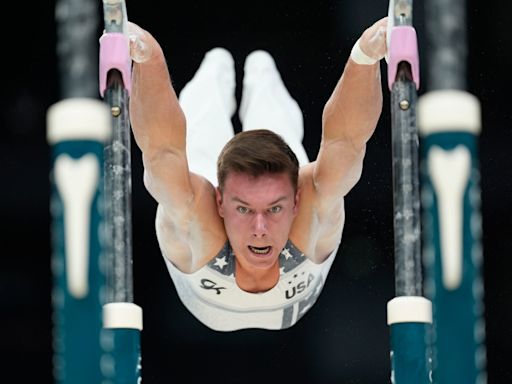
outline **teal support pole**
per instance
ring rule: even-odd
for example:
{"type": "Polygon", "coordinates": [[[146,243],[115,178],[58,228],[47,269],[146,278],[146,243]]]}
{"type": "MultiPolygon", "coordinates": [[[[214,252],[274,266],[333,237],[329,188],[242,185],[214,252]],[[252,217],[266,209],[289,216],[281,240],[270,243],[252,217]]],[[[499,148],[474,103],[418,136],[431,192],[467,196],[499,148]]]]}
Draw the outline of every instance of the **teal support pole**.
{"type": "Polygon", "coordinates": [[[420,296],[415,297],[411,296],[401,296],[393,299],[389,302],[387,310],[390,329],[391,350],[390,354],[391,364],[391,383],[396,384],[407,383],[428,384],[432,383],[431,337],[432,311],[432,306],[429,300],[420,296]]]}
{"type": "Polygon", "coordinates": [[[103,308],[103,337],[106,342],[107,348],[105,356],[105,368],[104,372],[107,379],[104,383],[113,384],[140,384],[142,381],[142,368],[141,359],[140,336],[142,329],[142,309],[135,304],[131,303],[116,302],[116,303],[106,303],[103,308]]]}
{"type": "Polygon", "coordinates": [[[103,353],[100,337],[102,326],[101,314],[105,290],[105,272],[102,262],[105,249],[103,198],[103,145],[110,135],[110,116],[106,107],[101,101],[87,98],[68,98],[51,106],[47,113],[47,137],[52,152],[50,177],[51,181],[52,249],[52,269],[54,278],[52,295],[53,309],[53,328],[54,378],[56,383],[75,384],[101,383],[103,378],[100,364],[103,353]]]}
{"type": "Polygon", "coordinates": [[[51,260],[53,275],[53,330],[52,334],[53,376],[55,383],[63,384],[100,383],[103,377],[100,364],[103,353],[101,343],[101,308],[103,304],[106,280],[103,259],[105,251],[104,237],[99,233],[104,229],[103,194],[103,145],[110,133],[109,120],[105,118],[106,110],[99,100],[96,84],[98,74],[97,35],[100,20],[96,0],[56,0],[55,13],[60,96],[63,101],[54,104],[47,112],[47,131],[48,141],[51,146],[51,175],[52,255],[51,260]]]}
{"type": "Polygon", "coordinates": [[[480,177],[478,161],[478,136],[481,128],[480,105],[476,97],[463,90],[439,90],[429,92],[421,97],[418,106],[418,119],[422,140],[421,161],[424,237],[425,293],[433,302],[434,335],[433,358],[434,383],[443,384],[482,384],[486,382],[486,367],[484,304],[484,286],[482,272],[483,254],[481,240],[482,234],[480,208],[480,177]]]}

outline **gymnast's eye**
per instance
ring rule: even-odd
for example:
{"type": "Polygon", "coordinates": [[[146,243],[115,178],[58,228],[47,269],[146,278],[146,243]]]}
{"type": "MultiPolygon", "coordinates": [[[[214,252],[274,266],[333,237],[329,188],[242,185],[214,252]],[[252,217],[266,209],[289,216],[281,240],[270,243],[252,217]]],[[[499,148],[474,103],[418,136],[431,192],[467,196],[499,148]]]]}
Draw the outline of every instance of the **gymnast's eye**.
{"type": "Polygon", "coordinates": [[[281,211],[282,207],[280,206],[274,206],[269,209],[270,214],[271,213],[277,213],[281,211]]]}
{"type": "Polygon", "coordinates": [[[242,214],[246,214],[249,213],[249,209],[246,207],[242,206],[238,206],[237,208],[238,212],[242,214]]]}

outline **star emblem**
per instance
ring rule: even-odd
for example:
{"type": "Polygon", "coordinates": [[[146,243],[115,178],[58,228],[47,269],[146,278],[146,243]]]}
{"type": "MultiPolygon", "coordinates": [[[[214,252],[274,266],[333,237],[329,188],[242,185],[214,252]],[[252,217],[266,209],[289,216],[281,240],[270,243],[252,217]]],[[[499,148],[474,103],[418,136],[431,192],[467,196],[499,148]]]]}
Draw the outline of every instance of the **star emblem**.
{"type": "Polygon", "coordinates": [[[286,260],[287,260],[292,257],[292,253],[291,255],[289,248],[284,248],[281,253],[282,254],[284,255],[286,260]]]}
{"type": "Polygon", "coordinates": [[[216,258],[216,260],[214,264],[216,266],[220,269],[222,270],[228,263],[226,261],[226,256],[222,256],[224,257],[218,258],[220,257],[216,258]]]}

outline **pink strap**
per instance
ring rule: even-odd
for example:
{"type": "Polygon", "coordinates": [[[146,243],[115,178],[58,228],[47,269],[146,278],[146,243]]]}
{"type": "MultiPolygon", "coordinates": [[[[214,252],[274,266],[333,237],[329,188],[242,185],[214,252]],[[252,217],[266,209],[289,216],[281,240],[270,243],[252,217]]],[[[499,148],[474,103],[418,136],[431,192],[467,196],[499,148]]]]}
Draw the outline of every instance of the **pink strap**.
{"type": "Polygon", "coordinates": [[[131,66],[132,62],[129,52],[129,42],[127,37],[121,33],[106,33],[100,37],[99,41],[100,45],[99,58],[99,88],[100,94],[103,98],[106,87],[108,72],[112,69],[116,69],[120,71],[125,89],[127,90],[129,95],[131,92],[131,66]]]}
{"type": "Polygon", "coordinates": [[[411,65],[413,80],[416,85],[416,89],[419,89],[420,82],[419,69],[419,58],[416,31],[412,26],[397,26],[392,28],[388,53],[388,84],[390,91],[391,89],[396,77],[398,65],[400,62],[405,61],[411,65]]]}

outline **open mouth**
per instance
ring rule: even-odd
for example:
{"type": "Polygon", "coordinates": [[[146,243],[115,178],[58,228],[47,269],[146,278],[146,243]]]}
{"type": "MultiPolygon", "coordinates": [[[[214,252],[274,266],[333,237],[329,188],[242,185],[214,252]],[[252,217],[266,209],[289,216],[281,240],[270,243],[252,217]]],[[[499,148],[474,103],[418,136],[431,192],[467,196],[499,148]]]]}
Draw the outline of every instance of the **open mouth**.
{"type": "Polygon", "coordinates": [[[264,247],[260,247],[248,246],[249,250],[254,253],[258,255],[266,255],[270,253],[272,247],[270,246],[264,247]]]}

